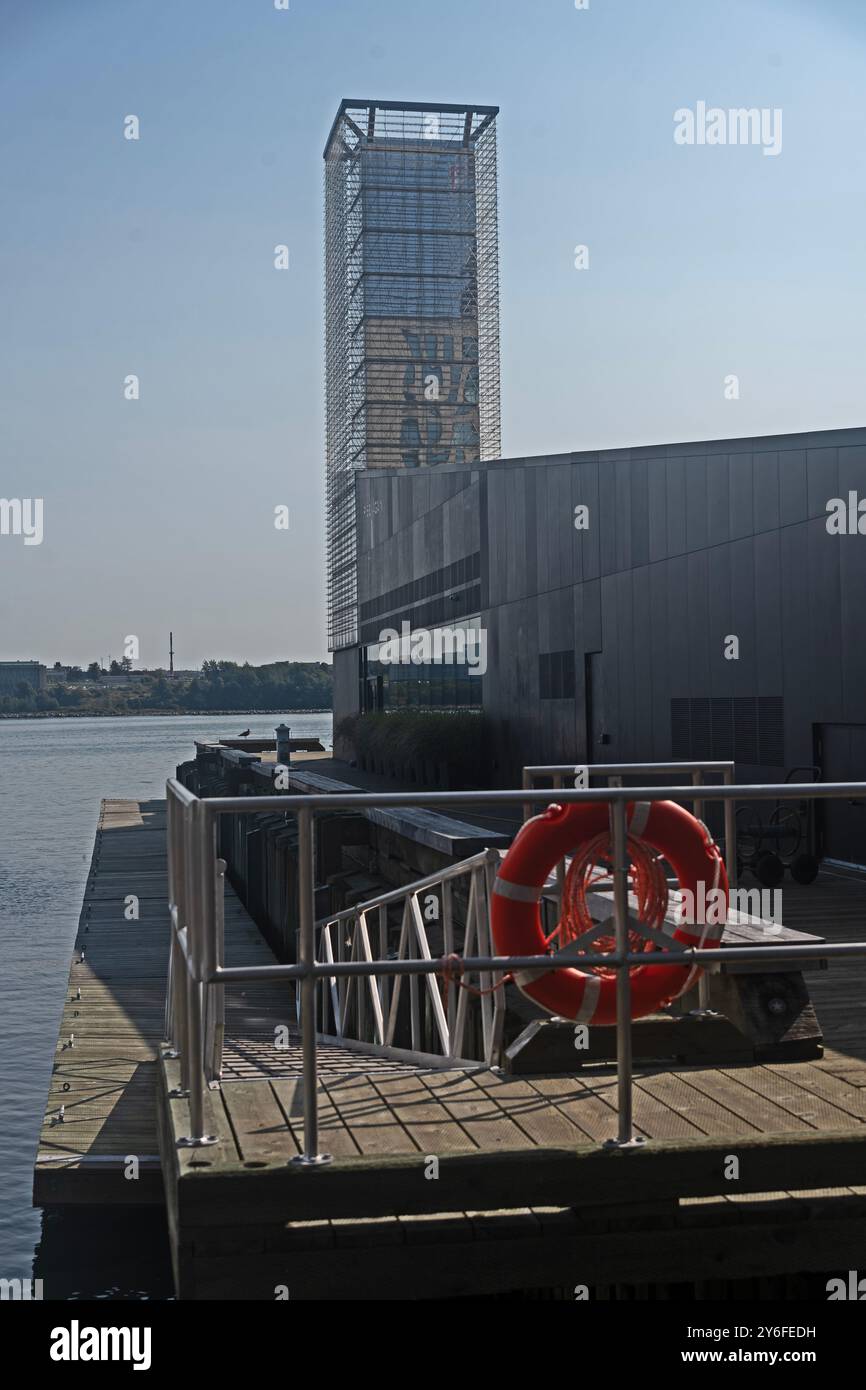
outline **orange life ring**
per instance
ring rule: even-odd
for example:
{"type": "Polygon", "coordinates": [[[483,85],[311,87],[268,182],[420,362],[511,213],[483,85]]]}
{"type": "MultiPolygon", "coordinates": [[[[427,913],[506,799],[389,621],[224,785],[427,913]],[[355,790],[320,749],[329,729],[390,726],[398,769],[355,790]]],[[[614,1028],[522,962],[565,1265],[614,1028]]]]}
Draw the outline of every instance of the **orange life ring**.
{"type": "MultiPolygon", "coordinates": [[[[560,859],[609,827],[608,805],[604,802],[553,805],[524,825],[505,856],[494,884],[490,926],[498,955],[543,955],[547,949],[539,908],[543,885],[560,859]]],[[[727,919],[728,882],[721,856],[706,827],[686,810],[672,801],[627,804],[628,834],[639,837],[668,860],[694,908],[678,926],[663,926],[673,940],[687,946],[717,948],[727,919]],[[722,890],[723,908],[708,914],[705,903],[711,889],[722,890]]],[[[515,971],[513,978],[522,992],[552,1014],[576,1021],[607,1027],[616,1021],[616,972],[603,975],[571,969],[515,971]]],[[[668,1003],[685,988],[697,971],[681,964],[631,967],[632,1018],[642,1017],[668,1003]]]]}

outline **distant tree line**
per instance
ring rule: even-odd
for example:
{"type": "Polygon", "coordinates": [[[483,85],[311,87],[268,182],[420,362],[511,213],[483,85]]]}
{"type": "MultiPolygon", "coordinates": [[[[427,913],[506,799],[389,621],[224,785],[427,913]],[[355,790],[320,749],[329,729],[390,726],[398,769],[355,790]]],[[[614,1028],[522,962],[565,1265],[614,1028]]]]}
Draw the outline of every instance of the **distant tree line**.
{"type": "MultiPolygon", "coordinates": [[[[233,662],[212,660],[203,662],[201,674],[190,681],[184,693],[182,703],[185,708],[253,710],[332,709],[332,667],[324,663],[278,662],[256,667],[246,663],[239,665],[233,662]]],[[[171,697],[171,685],[162,677],[162,688],[171,697]]]]}
{"type": "Polygon", "coordinates": [[[148,675],[133,685],[111,688],[100,687],[101,670],[97,661],[90,664],[85,672],[73,667],[65,684],[59,681],[41,693],[22,680],[13,693],[0,697],[0,713],[69,712],[108,714],[125,714],[163,710],[167,712],[221,710],[253,711],[328,710],[332,708],[332,667],[326,663],[278,662],[256,666],[212,659],[203,663],[201,673],[191,678],[175,676],[169,679],[163,671],[148,675]]]}

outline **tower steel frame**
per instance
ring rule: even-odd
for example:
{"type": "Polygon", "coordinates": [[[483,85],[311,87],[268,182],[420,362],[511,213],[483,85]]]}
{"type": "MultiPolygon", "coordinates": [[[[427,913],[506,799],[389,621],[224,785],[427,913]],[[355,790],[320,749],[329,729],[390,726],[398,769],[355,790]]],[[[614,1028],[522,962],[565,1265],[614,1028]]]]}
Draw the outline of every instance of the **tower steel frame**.
{"type": "Polygon", "coordinates": [[[324,150],[325,379],[328,638],[331,651],[357,644],[357,540],[355,476],[360,469],[465,464],[501,455],[496,106],[345,100],[340,105],[324,150]]]}

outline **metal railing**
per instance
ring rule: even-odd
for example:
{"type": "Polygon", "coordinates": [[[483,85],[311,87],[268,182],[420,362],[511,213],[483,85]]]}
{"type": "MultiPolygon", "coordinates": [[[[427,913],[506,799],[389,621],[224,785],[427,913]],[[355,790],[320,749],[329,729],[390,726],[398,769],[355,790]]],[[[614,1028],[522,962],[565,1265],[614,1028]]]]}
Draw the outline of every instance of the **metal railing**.
{"type": "MultiPolygon", "coordinates": [[[[318,957],[331,964],[364,960],[372,967],[365,984],[361,977],[331,975],[322,979],[319,1005],[320,1033],[325,1019],[333,1018],[335,1041],[371,1043],[387,1056],[395,1050],[403,979],[379,973],[371,948],[371,929],[378,938],[379,959],[410,960],[413,945],[423,960],[432,960],[429,925],[441,929],[442,959],[456,959],[455,927],[463,927],[461,956],[494,954],[490,930],[490,900],[500,852],[488,849],[428,876],[317,921],[318,957]],[[397,954],[389,955],[389,908],[402,907],[397,954]],[[464,887],[466,903],[462,924],[456,920],[454,893],[464,887]],[[431,907],[436,908],[432,924],[427,917],[431,907]]],[[[398,1056],[436,1064],[468,1065],[482,1061],[492,1066],[500,1055],[505,1011],[500,972],[481,972],[477,1005],[480,1039],[470,1036],[470,995],[433,975],[426,975],[427,1000],[432,1020],[432,1037],[424,1030],[418,976],[409,975],[409,1023],[411,1048],[399,1047],[398,1056]]]]}
{"type": "MultiPolygon", "coordinates": [[[[617,764],[564,764],[527,766],[523,768],[522,783],[525,789],[538,788],[542,780],[550,780],[553,790],[560,790],[566,785],[565,778],[586,778],[584,785],[589,786],[594,778],[603,779],[606,786],[621,787],[623,777],[690,774],[693,787],[705,787],[704,774],[711,773],[721,775],[723,785],[733,785],[736,764],[732,761],[711,760],[707,761],[621,763],[617,764]]],[[[737,877],[735,806],[732,801],[724,801],[725,852],[726,870],[730,886],[736,886],[737,877]]],[[[690,797],[696,817],[702,818],[704,800],[713,800],[713,794],[711,790],[703,797],[693,793],[690,797]]],[[[531,814],[530,807],[523,805],[524,821],[531,814]]],[[[576,787],[579,783],[572,779],[572,785],[576,787]]]]}
{"type": "MultiPolygon", "coordinates": [[[[330,1160],[319,1151],[316,1005],[319,981],[354,977],[423,976],[442,974],[448,967],[443,959],[346,960],[318,961],[315,956],[314,867],[314,816],[318,810],[364,810],[378,807],[543,806],[551,801],[549,788],[471,792],[347,793],[197,799],[173,778],[167,782],[171,945],[167,1009],[168,1054],[181,1056],[181,1089],[189,1094],[190,1134],[177,1142],[194,1147],[218,1142],[204,1127],[204,1096],[208,1070],[207,1040],[217,1029],[219,989],[231,984],[291,980],[300,983],[304,1151],[294,1162],[313,1166],[330,1160]],[[227,968],[222,961],[218,906],[222,869],[216,850],[216,825],[222,814],[295,813],[298,823],[299,963],[227,968]]],[[[579,957],[579,965],[617,970],[616,1010],[618,1134],[610,1143],[624,1148],[643,1142],[634,1136],[632,1102],[631,967],[701,966],[712,963],[806,961],[866,956],[866,942],[704,948],[673,945],[655,953],[629,951],[627,829],[627,803],[694,799],[694,786],[638,788],[557,789],[556,798],[560,804],[605,802],[610,806],[616,951],[609,954],[586,953],[579,957]]],[[[824,799],[864,797],[866,783],[714,786],[712,796],[725,802],[773,800],[780,796],[824,799]]],[[[516,970],[574,968],[575,955],[480,955],[462,957],[462,973],[506,974],[516,970]]]]}

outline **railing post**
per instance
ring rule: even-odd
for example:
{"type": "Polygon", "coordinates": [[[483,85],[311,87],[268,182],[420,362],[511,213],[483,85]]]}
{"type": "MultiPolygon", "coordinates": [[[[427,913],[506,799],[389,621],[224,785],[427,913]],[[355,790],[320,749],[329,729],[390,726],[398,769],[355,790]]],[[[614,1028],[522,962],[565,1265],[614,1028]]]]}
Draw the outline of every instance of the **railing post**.
{"type": "MultiPolygon", "coordinates": [[[[385,960],[388,954],[388,928],[387,905],[381,904],[378,911],[379,953],[380,959],[385,960]]],[[[380,975],[378,984],[380,995],[380,1002],[383,1018],[387,1017],[390,1005],[390,990],[391,986],[390,977],[380,975]]]]}
{"type": "MultiPolygon", "coordinates": [[[[693,814],[698,820],[703,820],[703,800],[696,797],[693,801],[693,814]]],[[[694,770],[691,776],[692,786],[699,787],[703,785],[703,774],[701,770],[694,770]]]]}
{"type": "Polygon", "coordinates": [[[164,1016],[164,1038],[170,1050],[174,1051],[177,1043],[177,1035],[174,1023],[174,992],[178,984],[176,969],[176,948],[174,922],[171,918],[172,910],[179,911],[178,906],[177,880],[179,867],[175,836],[176,798],[169,786],[166,798],[166,835],[168,878],[168,891],[170,922],[170,941],[164,1016]]]}
{"type": "MultiPolygon", "coordinates": [[[[219,1081],[221,1077],[224,1039],[225,1007],[225,987],[220,984],[205,985],[206,1051],[207,1081],[219,1081]]],[[[218,857],[215,862],[215,897],[214,908],[215,966],[220,969],[224,964],[224,892],[226,861],[218,857]]]]}
{"type": "MultiPolygon", "coordinates": [[[[729,888],[737,887],[738,874],[737,869],[736,824],[736,805],[733,800],[729,799],[724,802],[725,859],[729,888]]],[[[723,772],[723,780],[725,785],[729,786],[733,784],[733,771],[730,767],[723,772]]]]}
{"type": "MultiPolygon", "coordinates": [[[[563,914],[566,873],[564,858],[559,858],[555,866],[556,896],[558,918],[561,919],[563,914]]],[[[563,788],[563,778],[561,773],[555,773],[552,779],[554,792],[563,788]]]]}
{"type": "MultiPolygon", "coordinates": [[[[356,1017],[357,1036],[361,1042],[369,1041],[366,1036],[366,1029],[368,1013],[368,999],[369,977],[356,977],[355,983],[356,989],[356,1017]]],[[[363,949],[366,930],[366,919],[359,913],[355,920],[355,930],[353,935],[352,952],[354,959],[366,959],[363,949]]]]}
{"type": "MultiPolygon", "coordinates": [[[[698,1009],[702,1011],[710,1009],[709,983],[706,970],[701,970],[698,981],[698,1009]]],[[[703,821],[704,811],[703,800],[695,798],[692,803],[693,813],[697,819],[703,821]]],[[[692,772],[691,780],[693,786],[698,787],[703,785],[703,771],[699,769],[692,772]]]]}
{"type": "Polygon", "coordinates": [[[191,874],[192,892],[187,937],[190,966],[185,972],[187,992],[187,1016],[186,1047],[190,1124],[190,1135],[177,1141],[179,1147],[201,1147],[216,1144],[218,1137],[204,1133],[205,1040],[204,1036],[203,981],[208,962],[213,960],[212,944],[209,938],[214,929],[213,913],[215,864],[213,851],[214,827],[203,801],[195,800],[189,809],[191,816],[187,849],[192,859],[191,874]]]}
{"type": "Polygon", "coordinates": [[[314,862],[313,811],[308,807],[302,807],[298,812],[299,950],[299,962],[311,972],[303,976],[301,986],[301,1014],[303,1081],[304,1152],[292,1161],[305,1165],[320,1165],[330,1161],[331,1156],[318,1151],[318,1097],[316,1012],[316,980],[312,972],[315,956],[314,862]]]}
{"type": "Polygon", "coordinates": [[[197,869],[198,857],[194,818],[197,802],[190,802],[183,807],[181,834],[183,848],[183,910],[182,927],[185,933],[186,950],[183,954],[182,977],[183,981],[181,1010],[182,1026],[179,1039],[181,1069],[181,1093],[189,1095],[191,1054],[189,1045],[190,1027],[191,970],[194,957],[194,943],[196,938],[197,884],[197,869]]]}
{"type": "MultiPolygon", "coordinates": [[[[453,908],[452,885],[451,880],[444,880],[441,886],[443,926],[443,950],[446,958],[451,956],[454,952],[453,908]]],[[[456,1015],[458,989],[451,988],[447,992],[447,1020],[449,1032],[450,1050],[451,1057],[455,1056],[454,1043],[454,1030],[456,1015]]]]}
{"type": "Polygon", "coordinates": [[[618,1147],[635,1146],[645,1141],[633,1135],[632,1106],[632,1062],[631,995],[630,971],[625,962],[628,952],[628,862],[627,839],[627,803],[619,799],[611,805],[615,930],[617,967],[616,996],[617,1072],[618,1100],[618,1138],[608,1144],[618,1147]]]}
{"type": "MultiPolygon", "coordinates": [[[[494,1004],[489,1053],[486,1059],[489,1066],[500,1066],[502,1061],[505,1015],[506,1010],[504,988],[497,988],[492,996],[494,1004]]],[[[484,866],[484,890],[483,900],[487,926],[486,933],[486,948],[490,954],[494,954],[494,944],[492,936],[491,909],[498,857],[495,852],[488,852],[488,859],[484,866]]],[[[495,977],[491,976],[497,986],[501,985],[503,977],[500,972],[495,977]]]]}

